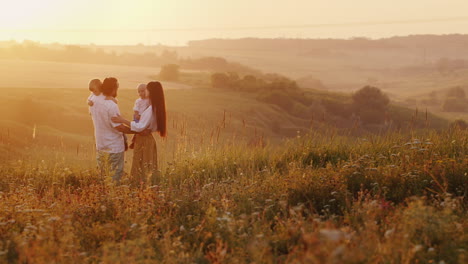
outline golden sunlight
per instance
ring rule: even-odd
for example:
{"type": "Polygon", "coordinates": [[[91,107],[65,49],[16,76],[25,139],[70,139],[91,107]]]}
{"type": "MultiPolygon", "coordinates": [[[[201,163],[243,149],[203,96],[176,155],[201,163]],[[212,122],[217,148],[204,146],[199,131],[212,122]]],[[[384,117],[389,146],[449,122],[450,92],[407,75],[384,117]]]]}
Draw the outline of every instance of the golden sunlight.
{"type": "Polygon", "coordinates": [[[0,18],[1,30],[32,29],[42,25],[52,16],[57,12],[60,12],[60,8],[63,7],[63,1],[57,0],[44,0],[40,1],[30,0],[29,1],[21,0],[19,1],[9,1],[3,4],[0,10],[0,18]]]}
{"type": "Polygon", "coordinates": [[[468,69],[468,0],[333,0],[0,0],[0,263],[313,263],[371,264],[390,263],[467,263],[468,257],[468,69]]]}

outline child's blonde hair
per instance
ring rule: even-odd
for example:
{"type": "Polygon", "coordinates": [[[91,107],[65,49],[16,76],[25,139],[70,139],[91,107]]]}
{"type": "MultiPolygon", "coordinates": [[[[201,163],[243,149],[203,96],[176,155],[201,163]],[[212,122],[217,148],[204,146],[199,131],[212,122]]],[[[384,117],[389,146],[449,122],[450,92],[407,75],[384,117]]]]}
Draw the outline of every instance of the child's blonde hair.
{"type": "Polygon", "coordinates": [[[148,84],[141,83],[137,86],[137,90],[144,89],[146,89],[147,85],[148,84]]]}
{"type": "Polygon", "coordinates": [[[94,87],[98,87],[100,89],[102,85],[102,84],[101,80],[97,79],[92,79],[89,83],[89,89],[90,91],[94,91],[93,89],[94,87]]]}

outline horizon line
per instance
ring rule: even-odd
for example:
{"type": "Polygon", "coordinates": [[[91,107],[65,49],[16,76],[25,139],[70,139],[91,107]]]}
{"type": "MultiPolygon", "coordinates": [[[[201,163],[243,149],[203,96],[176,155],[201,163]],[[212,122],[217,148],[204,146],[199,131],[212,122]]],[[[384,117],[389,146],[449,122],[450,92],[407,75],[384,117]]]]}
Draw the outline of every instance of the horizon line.
{"type": "Polygon", "coordinates": [[[132,44],[98,44],[91,42],[87,43],[81,42],[69,43],[56,41],[52,42],[47,42],[38,40],[30,39],[24,39],[20,40],[12,38],[8,39],[0,39],[0,43],[15,42],[17,43],[32,42],[45,45],[52,45],[56,44],[63,45],[70,45],[93,46],[155,46],[178,47],[183,47],[188,46],[189,42],[193,42],[215,40],[225,40],[229,41],[242,40],[252,39],[261,40],[338,40],[349,41],[359,39],[364,39],[372,41],[376,41],[389,39],[396,38],[403,38],[423,36],[432,37],[457,36],[468,36],[468,33],[446,33],[442,34],[430,33],[413,33],[415,34],[400,35],[396,35],[385,37],[354,36],[352,37],[283,37],[254,37],[250,36],[233,38],[211,37],[210,38],[196,39],[187,40],[184,45],[178,45],[158,43],[152,44],[145,44],[142,42],[136,42],[132,44]]]}
{"type": "Polygon", "coordinates": [[[441,18],[419,19],[392,20],[370,21],[366,21],[342,23],[329,23],[307,24],[284,25],[258,26],[234,27],[177,27],[137,29],[107,29],[103,28],[99,29],[71,28],[55,29],[35,28],[12,29],[0,28],[0,32],[40,32],[53,33],[80,32],[91,33],[114,32],[152,32],[175,31],[185,32],[190,31],[238,31],[261,30],[290,29],[322,28],[325,27],[345,27],[368,26],[381,25],[404,24],[417,24],[426,23],[445,22],[468,21],[468,16],[463,16],[461,17],[449,17],[441,18]]]}

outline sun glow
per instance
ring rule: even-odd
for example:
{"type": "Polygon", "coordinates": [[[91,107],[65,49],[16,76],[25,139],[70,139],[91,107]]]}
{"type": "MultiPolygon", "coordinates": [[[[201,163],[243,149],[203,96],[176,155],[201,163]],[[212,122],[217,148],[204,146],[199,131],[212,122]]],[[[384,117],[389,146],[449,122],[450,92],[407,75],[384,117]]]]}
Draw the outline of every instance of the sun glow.
{"type": "Polygon", "coordinates": [[[60,7],[62,7],[63,1],[55,0],[30,1],[20,0],[15,1],[8,1],[7,3],[3,3],[0,12],[0,30],[21,30],[32,29],[38,26],[45,26],[49,22],[51,17],[54,13],[58,12],[60,7]]]}
{"type": "Polygon", "coordinates": [[[361,36],[376,38],[398,35],[468,33],[468,18],[464,11],[468,6],[467,0],[446,0],[451,3],[434,0],[415,0],[411,1],[399,0],[385,2],[368,0],[355,1],[297,0],[292,3],[284,1],[258,0],[254,1],[244,0],[176,0],[172,1],[162,0],[0,0],[0,41],[28,39],[47,43],[58,42],[66,43],[97,44],[154,44],[161,43],[175,45],[183,44],[190,40],[213,38],[238,38],[249,37],[272,38],[284,37],[289,38],[347,38],[361,36]],[[389,21],[403,21],[403,23],[384,23],[389,21]],[[323,27],[323,25],[335,25],[330,27],[323,27]],[[422,13],[421,6],[426,7],[422,13]]]}

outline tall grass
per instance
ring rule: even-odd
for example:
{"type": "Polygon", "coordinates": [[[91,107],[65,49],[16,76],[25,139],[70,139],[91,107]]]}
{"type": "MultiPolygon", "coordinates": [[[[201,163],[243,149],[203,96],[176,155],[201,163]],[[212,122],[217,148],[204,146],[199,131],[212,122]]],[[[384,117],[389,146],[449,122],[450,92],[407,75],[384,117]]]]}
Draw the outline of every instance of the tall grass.
{"type": "Polygon", "coordinates": [[[162,171],[149,186],[133,186],[128,177],[117,187],[108,178],[102,179],[92,167],[44,157],[44,161],[17,160],[2,164],[0,170],[0,261],[18,263],[114,263],[118,262],[139,263],[376,263],[466,263],[467,238],[468,150],[468,134],[465,129],[440,132],[427,131],[410,134],[388,134],[363,138],[342,137],[334,133],[300,135],[280,146],[229,142],[218,144],[211,142],[196,148],[187,141],[182,141],[174,151],[173,159],[162,167],[162,171]]]}

